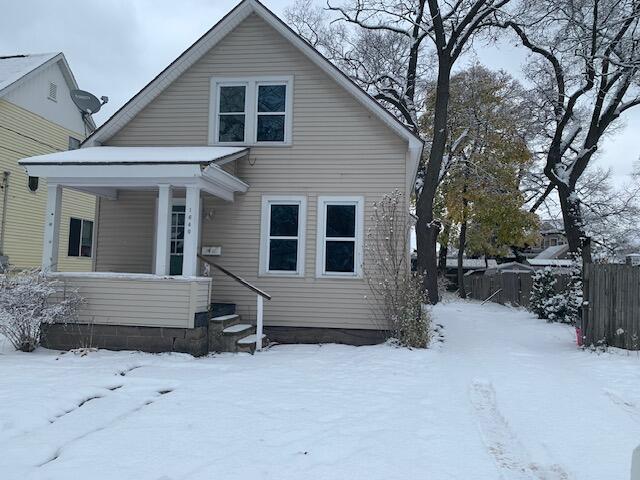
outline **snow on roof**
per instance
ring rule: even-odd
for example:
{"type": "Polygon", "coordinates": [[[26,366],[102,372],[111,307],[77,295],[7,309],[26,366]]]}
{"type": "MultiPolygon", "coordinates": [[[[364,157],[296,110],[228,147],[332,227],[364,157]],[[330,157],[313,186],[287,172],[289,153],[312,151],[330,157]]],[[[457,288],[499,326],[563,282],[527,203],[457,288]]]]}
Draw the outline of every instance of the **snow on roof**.
{"type": "Polygon", "coordinates": [[[247,147],[216,147],[212,146],[198,147],[191,146],[183,147],[119,147],[99,146],[54,153],[26,158],[18,162],[23,165],[109,165],[118,164],[122,165],[133,164],[208,164],[214,161],[233,156],[241,156],[249,151],[247,147]]]}
{"type": "Polygon", "coordinates": [[[32,54],[18,55],[0,56],[0,91],[1,91],[32,71],[53,58],[59,53],[45,53],[43,54],[32,54]]]}
{"type": "Polygon", "coordinates": [[[517,270],[532,270],[534,269],[530,266],[517,262],[509,262],[501,264],[500,264],[495,267],[498,270],[504,271],[517,270]]]}
{"type": "Polygon", "coordinates": [[[566,254],[569,250],[568,244],[560,244],[562,245],[551,246],[547,248],[534,257],[537,259],[558,259],[562,255],[566,254]]]}
{"type": "MultiPolygon", "coordinates": [[[[487,268],[487,264],[488,262],[488,268],[493,268],[497,267],[497,261],[494,259],[489,259],[485,264],[485,259],[479,259],[463,258],[463,269],[482,269],[487,268]]],[[[457,258],[448,257],[446,261],[446,268],[457,268],[457,258]]]]}
{"type": "Polygon", "coordinates": [[[535,258],[527,260],[530,265],[538,267],[544,266],[565,267],[571,267],[573,264],[573,260],[569,259],[544,259],[535,258]]]}

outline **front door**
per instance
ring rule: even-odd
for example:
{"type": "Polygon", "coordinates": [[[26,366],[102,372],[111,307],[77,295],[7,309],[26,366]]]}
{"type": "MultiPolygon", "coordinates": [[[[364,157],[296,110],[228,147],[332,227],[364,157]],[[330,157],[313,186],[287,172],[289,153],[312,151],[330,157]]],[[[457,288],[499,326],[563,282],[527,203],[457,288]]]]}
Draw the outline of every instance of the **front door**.
{"type": "Polygon", "coordinates": [[[183,202],[175,202],[172,206],[170,240],[170,275],[182,275],[184,240],[185,212],[185,206],[183,202]]]}

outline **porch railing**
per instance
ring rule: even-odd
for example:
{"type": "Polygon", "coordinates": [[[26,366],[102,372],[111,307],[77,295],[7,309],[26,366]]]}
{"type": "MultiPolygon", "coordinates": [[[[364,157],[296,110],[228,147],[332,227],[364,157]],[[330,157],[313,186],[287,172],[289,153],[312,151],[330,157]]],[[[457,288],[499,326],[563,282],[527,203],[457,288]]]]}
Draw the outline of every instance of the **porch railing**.
{"type": "Polygon", "coordinates": [[[257,310],[256,325],[256,350],[259,351],[262,349],[263,323],[264,303],[264,299],[271,300],[272,296],[267,293],[238,276],[232,272],[199,254],[197,256],[200,260],[223,273],[250,290],[256,294],[256,306],[257,310]]]}

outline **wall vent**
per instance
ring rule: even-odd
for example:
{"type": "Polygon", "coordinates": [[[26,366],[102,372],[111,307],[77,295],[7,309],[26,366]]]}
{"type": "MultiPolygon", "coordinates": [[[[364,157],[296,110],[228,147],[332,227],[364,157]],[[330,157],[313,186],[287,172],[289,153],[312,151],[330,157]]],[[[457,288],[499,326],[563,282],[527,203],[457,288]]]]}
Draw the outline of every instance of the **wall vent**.
{"type": "Polygon", "coordinates": [[[48,99],[52,100],[53,101],[57,101],[57,84],[50,82],[49,85],[49,90],[48,99]]]}

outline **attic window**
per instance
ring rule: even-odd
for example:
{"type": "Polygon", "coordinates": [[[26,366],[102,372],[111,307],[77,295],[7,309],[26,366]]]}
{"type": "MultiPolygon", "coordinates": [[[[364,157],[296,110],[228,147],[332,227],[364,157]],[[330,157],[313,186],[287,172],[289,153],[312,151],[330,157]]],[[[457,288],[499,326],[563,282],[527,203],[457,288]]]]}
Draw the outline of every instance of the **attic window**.
{"type": "Polygon", "coordinates": [[[291,145],[292,130],[293,76],[277,77],[211,78],[210,112],[210,143],[215,144],[238,145],[291,145]]]}
{"type": "Polygon", "coordinates": [[[50,82],[49,85],[48,95],[48,99],[53,101],[56,102],[57,100],[57,84],[50,82]]]}

